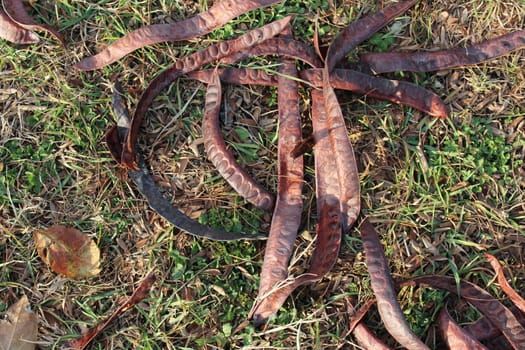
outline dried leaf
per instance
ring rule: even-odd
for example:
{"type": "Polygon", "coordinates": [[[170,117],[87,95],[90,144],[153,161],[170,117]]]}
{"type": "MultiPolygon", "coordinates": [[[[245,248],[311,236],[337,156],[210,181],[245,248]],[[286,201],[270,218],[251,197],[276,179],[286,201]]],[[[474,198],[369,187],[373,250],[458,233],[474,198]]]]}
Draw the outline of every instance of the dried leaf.
{"type": "Polygon", "coordinates": [[[56,225],[44,230],[35,231],[33,235],[38,253],[42,260],[47,264],[55,271],[68,277],[77,279],[91,277],[100,273],[100,252],[94,241],[78,230],[60,225],[56,225]]]}
{"type": "Polygon", "coordinates": [[[37,339],[38,326],[38,322],[36,314],[32,312],[26,296],[25,295],[9,308],[7,312],[4,320],[0,320],[0,350],[31,350],[35,349],[35,343],[37,339]]]}

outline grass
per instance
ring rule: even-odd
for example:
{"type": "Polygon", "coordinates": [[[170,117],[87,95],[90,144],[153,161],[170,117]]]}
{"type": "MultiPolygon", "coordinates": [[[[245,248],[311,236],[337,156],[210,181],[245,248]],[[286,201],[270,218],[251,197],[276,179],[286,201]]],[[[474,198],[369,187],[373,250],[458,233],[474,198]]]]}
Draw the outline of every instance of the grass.
{"type": "MultiPolygon", "coordinates": [[[[151,269],[156,269],[159,278],[149,298],[115,322],[92,343],[91,349],[131,348],[144,349],[317,349],[358,348],[352,336],[344,337],[348,328],[347,303],[358,305],[372,297],[358,229],[346,237],[334,271],[317,284],[298,289],[266,330],[255,329],[246,319],[256,294],[265,243],[261,242],[222,243],[199,240],[179,232],[153,213],[120,168],[113,163],[101,139],[114,120],[110,110],[110,83],[121,79],[133,107],[148,82],[174,59],[212,43],[237,36],[247,29],[293,13],[295,37],[311,41],[317,15],[323,45],[329,42],[344,25],[379,8],[369,0],[317,1],[318,7],[301,0],[290,0],[280,5],[246,14],[204,37],[141,49],[97,72],[76,72],[70,67],[81,58],[101,50],[107,43],[142,25],[182,20],[199,12],[207,2],[133,1],[36,1],[31,13],[39,21],[59,27],[69,43],[65,50],[51,41],[49,45],[18,47],[0,41],[0,255],[0,312],[25,293],[39,317],[40,348],[55,349],[64,341],[109,315],[151,269]],[[72,281],[52,273],[37,257],[31,235],[33,230],[59,223],[73,226],[94,237],[102,252],[102,275],[87,281],[72,281]]],[[[524,159],[525,53],[522,49],[506,57],[472,67],[425,74],[394,74],[390,77],[412,80],[438,93],[452,109],[450,119],[440,121],[407,108],[341,92],[339,96],[360,167],[362,194],[370,216],[383,240],[393,275],[397,279],[432,273],[467,279],[489,289],[498,298],[505,299],[481,253],[492,252],[504,263],[509,279],[518,292],[525,290],[523,244],[525,237],[524,159]]],[[[182,79],[158,98],[147,120],[141,142],[157,179],[177,206],[201,222],[233,230],[268,231],[270,215],[257,211],[235,193],[204,158],[200,124],[204,96],[202,85],[182,79]]],[[[350,55],[363,51],[412,50],[467,45],[495,35],[525,27],[522,0],[498,1],[465,1],[421,2],[350,55]]],[[[242,163],[267,188],[275,190],[276,90],[253,87],[225,87],[225,136],[242,163]]],[[[433,348],[440,348],[435,321],[437,308],[444,303],[445,292],[405,288],[398,296],[413,330],[433,348]]],[[[303,251],[311,243],[315,222],[312,156],[307,153],[304,225],[297,242],[296,273],[308,263],[303,251]]],[[[393,345],[374,310],[364,320],[376,334],[393,345]]],[[[471,322],[479,316],[474,309],[453,315],[461,322],[471,322]]],[[[256,58],[242,64],[275,68],[269,58],[256,58]]]]}

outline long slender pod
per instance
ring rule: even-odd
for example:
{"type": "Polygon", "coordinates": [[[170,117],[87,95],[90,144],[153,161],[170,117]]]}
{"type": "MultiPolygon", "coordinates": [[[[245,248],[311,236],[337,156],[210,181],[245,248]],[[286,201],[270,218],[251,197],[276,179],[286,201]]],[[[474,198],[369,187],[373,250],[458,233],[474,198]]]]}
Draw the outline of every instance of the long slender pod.
{"type": "Polygon", "coordinates": [[[525,47],[525,29],[503,35],[468,47],[426,52],[414,52],[398,53],[394,52],[378,53],[369,53],[361,55],[360,60],[360,70],[364,72],[376,74],[399,71],[426,72],[441,70],[470,65],[474,65],[509,53],[517,49],[525,47]]]}
{"type": "Polygon", "coordinates": [[[276,55],[283,57],[293,58],[305,62],[313,67],[320,67],[322,64],[320,60],[316,55],[314,49],[310,46],[304,43],[294,39],[278,37],[276,38],[269,39],[262,43],[244,50],[239,51],[221,60],[222,64],[230,64],[253,56],[276,55]]]}
{"type": "MultiPolygon", "coordinates": [[[[65,41],[63,36],[54,28],[46,24],[39,24],[35,22],[31,16],[27,13],[21,0],[1,0],[1,5],[5,13],[10,19],[23,29],[31,31],[35,30],[39,30],[46,31],[58,40],[59,40],[62,45],[65,46],[65,41]]],[[[37,38],[32,35],[28,34],[22,36],[28,40],[26,43],[31,43],[38,42],[37,38]]],[[[2,12],[0,8],[0,13],[2,12]]],[[[0,33],[2,30],[0,28],[0,33]]]]}
{"type": "Polygon", "coordinates": [[[470,334],[464,330],[453,320],[448,311],[446,302],[445,304],[440,312],[438,317],[439,323],[439,327],[442,335],[446,343],[450,349],[480,350],[489,350],[475,338],[470,334]]]}
{"type": "Polygon", "coordinates": [[[489,293],[475,284],[465,281],[459,282],[459,288],[454,278],[447,276],[430,275],[426,276],[419,276],[402,283],[401,286],[417,285],[420,286],[428,286],[445,290],[457,294],[459,290],[459,296],[467,301],[478,309],[483,315],[489,319],[491,323],[499,329],[514,349],[525,349],[525,329],[511,311],[489,293]]]}
{"type": "Polygon", "coordinates": [[[371,285],[377,300],[377,304],[378,310],[384,325],[387,330],[396,340],[401,345],[410,350],[429,349],[413,332],[409,327],[398,302],[392,279],[388,268],[388,264],[381,244],[378,236],[372,225],[366,218],[361,225],[361,233],[367,266],[370,277],[371,285]]]}
{"type": "MultiPolygon", "coordinates": [[[[144,159],[139,154],[138,166],[139,170],[129,170],[128,174],[139,190],[146,198],[150,207],[169,222],[178,228],[194,236],[206,238],[213,240],[226,241],[244,239],[263,239],[267,236],[263,234],[256,234],[252,235],[243,233],[233,233],[211,228],[201,224],[187,216],[172,205],[170,201],[165,198],[159,190],[150,174],[144,159]]],[[[120,84],[115,83],[112,97],[112,109],[118,120],[113,132],[106,134],[106,140],[113,156],[118,157],[118,146],[126,136],[129,130],[130,122],[129,112],[122,95],[120,84]]]]}
{"type": "MultiPolygon", "coordinates": [[[[500,329],[494,326],[486,316],[482,316],[475,322],[464,326],[464,329],[471,334],[477,339],[481,341],[494,338],[501,334],[500,329]]],[[[509,309],[515,316],[519,323],[525,327],[525,314],[520,311],[515,305],[509,307],[509,309]]]]}
{"type": "Polygon", "coordinates": [[[285,26],[289,23],[291,17],[286,17],[280,20],[275,21],[259,28],[248,32],[235,39],[215,44],[177,61],[172,67],[159,74],[150,84],[141,97],[138,103],[130,125],[130,131],[123,146],[120,162],[127,167],[133,169],[137,170],[135,147],[139,132],[142,119],[156,96],[164,89],[184,74],[195,70],[204,65],[227,56],[238,50],[255,45],[280,33],[285,26]]]}
{"type": "Polygon", "coordinates": [[[247,0],[243,1],[229,0],[223,0],[221,1],[216,1],[209,10],[183,21],[171,24],[161,24],[146,26],[136,30],[119,39],[106,48],[101,52],[93,56],[85,58],[73,66],[77,69],[84,70],[93,70],[101,68],[116,61],[131,52],[139,48],[161,42],[170,41],[180,41],[203,35],[225,24],[230,20],[246,12],[280,2],[281,0],[247,0]]]}
{"type": "Polygon", "coordinates": [[[293,290],[302,285],[318,280],[331,270],[337,259],[341,241],[342,226],[341,222],[340,201],[339,197],[341,192],[339,179],[337,173],[332,170],[337,166],[336,159],[332,157],[333,147],[329,134],[328,120],[322,91],[312,90],[312,117],[313,133],[315,140],[314,154],[315,158],[316,184],[316,200],[318,221],[317,228],[317,240],[315,250],[311,260],[309,270],[295,279],[287,280],[277,285],[265,295],[260,296],[261,301],[256,304],[259,316],[255,323],[259,324],[263,322],[271,315],[276,312],[293,290]]]}
{"type": "MultiPolygon", "coordinates": [[[[445,104],[438,95],[413,83],[382,78],[368,75],[357,71],[345,69],[334,69],[330,76],[330,83],[333,88],[345,90],[360,94],[409,106],[435,117],[444,118],[448,115],[448,110],[445,104]]],[[[271,86],[277,86],[277,77],[262,70],[243,68],[225,68],[217,70],[222,82],[233,84],[247,84],[271,86]]],[[[306,84],[314,87],[321,88],[323,83],[322,69],[307,69],[299,72],[299,78],[306,84]]],[[[212,75],[213,69],[189,72],[186,77],[208,83],[212,75]]]]}
{"type": "Polygon", "coordinates": [[[228,151],[220,130],[219,119],[221,96],[221,84],[218,72],[215,70],[208,85],[205,100],[205,107],[202,128],[205,148],[208,158],[227,182],[242,196],[259,208],[269,211],[273,209],[274,203],[274,197],[262,186],[253,179],[236,161],[232,154],[228,151]]]}
{"type": "Polygon", "coordinates": [[[342,226],[343,232],[348,231],[355,221],[356,221],[360,211],[360,188],[358,171],[353,148],[349,139],[341,108],[338,102],[334,91],[329,81],[329,74],[325,65],[323,77],[323,94],[327,117],[329,138],[331,140],[333,156],[337,166],[335,167],[340,187],[340,193],[338,197],[340,204],[340,209],[342,216],[342,226]]]}
{"type": "Polygon", "coordinates": [[[392,350],[392,349],[379,340],[361,321],[354,329],[353,334],[360,346],[367,350],[392,350]]]}
{"type": "Polygon", "coordinates": [[[268,86],[277,86],[278,80],[276,75],[267,73],[263,70],[246,68],[220,68],[216,69],[207,69],[189,72],[184,77],[197,80],[207,84],[211,81],[215,70],[216,70],[221,81],[228,84],[235,84],[244,85],[246,84],[268,86]]]}
{"type": "Polygon", "coordinates": [[[34,31],[25,29],[19,25],[8,16],[0,6],[0,38],[7,40],[13,43],[20,44],[31,44],[38,43],[42,40],[34,31]]]}
{"type": "Polygon", "coordinates": [[[401,1],[387,7],[380,11],[369,16],[351,23],[339,33],[329,46],[326,57],[325,63],[329,73],[333,70],[338,62],[351,50],[362,42],[370,37],[392,20],[404,12],[416,3],[418,0],[411,0],[407,1],[401,1]]]}
{"type": "MultiPolygon", "coordinates": [[[[334,69],[330,76],[330,83],[333,88],[347,90],[356,93],[409,106],[417,109],[432,116],[443,118],[448,115],[448,111],[444,102],[434,93],[415,84],[407,82],[387,79],[368,75],[357,71],[345,69],[334,69]]],[[[322,69],[309,69],[301,72],[300,77],[316,87],[322,86],[323,82],[322,69]]]]}
{"type": "Polygon", "coordinates": [[[498,282],[500,286],[505,293],[518,309],[525,315],[525,299],[518,294],[510,285],[506,279],[503,268],[496,257],[490,254],[486,253],[484,255],[489,262],[491,266],[494,270],[496,274],[498,282]]]}
{"type": "MultiPolygon", "coordinates": [[[[301,219],[302,207],[303,161],[302,157],[295,158],[291,156],[291,151],[302,139],[298,86],[297,82],[281,75],[278,79],[278,106],[279,120],[277,172],[278,180],[277,197],[269,235],[266,245],[258,296],[250,314],[253,318],[255,324],[262,324],[273,314],[278,310],[284,300],[277,301],[275,296],[270,293],[274,289],[288,277],[288,265],[293,249],[295,240],[301,219]]],[[[283,57],[280,72],[285,75],[293,77],[297,75],[295,61],[283,57]]]]}
{"type": "MultiPolygon", "coordinates": [[[[363,322],[358,322],[352,331],[352,333],[356,339],[360,346],[366,350],[393,350],[386,345],[373,334],[363,322]]],[[[347,313],[350,315],[355,315],[356,311],[354,307],[350,304],[347,304],[347,313]]]]}

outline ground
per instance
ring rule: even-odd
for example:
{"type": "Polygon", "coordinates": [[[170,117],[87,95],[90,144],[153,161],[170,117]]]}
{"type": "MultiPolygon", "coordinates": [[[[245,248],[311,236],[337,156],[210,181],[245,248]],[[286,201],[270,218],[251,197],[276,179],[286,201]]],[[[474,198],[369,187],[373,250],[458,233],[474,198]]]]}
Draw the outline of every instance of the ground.
{"type": "MultiPolygon", "coordinates": [[[[31,13],[35,19],[58,27],[68,41],[65,49],[48,37],[48,44],[21,47],[0,41],[0,313],[25,293],[39,318],[39,347],[51,350],[109,315],[151,269],[159,276],[149,298],[111,324],[93,343],[89,349],[352,349],[358,347],[348,331],[348,304],[360,305],[372,296],[357,227],[345,237],[337,265],[321,282],[296,290],[266,330],[255,329],[246,319],[256,295],[265,242],[216,243],[179,232],[152,211],[124,172],[110,157],[102,138],[114,121],[110,106],[110,85],[117,79],[124,83],[131,109],[153,77],[180,57],[219,40],[235,37],[247,30],[291,13],[296,37],[311,43],[317,17],[322,45],[327,44],[345,24],[373,12],[393,1],[349,0],[309,1],[295,0],[244,15],[208,35],[184,42],[158,44],[138,51],[105,68],[92,72],[78,72],[71,65],[142,25],[179,21],[206,9],[212,1],[82,1],[32,1],[31,13]],[[54,273],[37,256],[31,232],[54,224],[66,224],[91,235],[102,251],[102,274],[88,280],[70,280],[54,273]]],[[[477,283],[506,302],[482,253],[491,252],[502,262],[512,285],[524,294],[525,188],[523,163],[525,156],[525,49],[511,54],[473,67],[421,74],[393,74],[388,77],[413,81],[437,93],[452,111],[448,120],[437,120],[412,109],[344,92],[338,93],[358,162],[363,200],[380,236],[395,280],[425,274],[450,275],[477,283]]],[[[141,141],[156,178],[179,208],[201,222],[234,230],[268,231],[270,215],[257,210],[234,193],[205,158],[200,127],[204,96],[203,85],[182,79],[157,99],[144,127],[141,141]]],[[[524,0],[422,1],[347,57],[351,60],[366,51],[412,51],[465,46],[525,27],[524,0]]],[[[227,86],[224,94],[223,134],[240,161],[263,185],[276,190],[276,90],[268,88],[227,86]]],[[[441,346],[434,318],[446,294],[429,289],[403,289],[398,296],[412,328],[433,349],[441,346]]],[[[307,265],[315,230],[313,155],[305,154],[304,224],[298,238],[292,273],[307,265]]],[[[456,304],[454,315],[462,325],[474,321],[480,315],[465,304],[456,304]]],[[[392,345],[374,308],[364,320],[377,335],[392,345]]],[[[272,58],[256,58],[243,65],[276,71],[272,58]]],[[[309,132],[307,91],[303,92],[305,135],[309,132]]]]}

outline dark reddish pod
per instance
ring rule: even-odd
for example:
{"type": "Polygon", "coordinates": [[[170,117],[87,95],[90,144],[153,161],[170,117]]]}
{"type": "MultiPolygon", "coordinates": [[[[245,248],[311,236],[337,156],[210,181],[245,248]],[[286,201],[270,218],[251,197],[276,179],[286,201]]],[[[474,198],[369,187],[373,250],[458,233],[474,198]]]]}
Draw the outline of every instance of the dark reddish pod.
{"type": "MultiPolygon", "coordinates": [[[[203,238],[222,241],[245,239],[249,240],[254,239],[262,239],[266,238],[266,234],[250,234],[227,232],[203,225],[187,216],[171,204],[163,195],[159,190],[150,174],[144,159],[139,155],[138,165],[139,170],[128,170],[129,176],[133,181],[142,195],[146,198],[150,207],[165,219],[176,227],[192,235],[203,238]]],[[[129,130],[130,120],[129,113],[124,98],[122,89],[118,81],[114,86],[112,97],[112,103],[113,111],[117,118],[117,125],[110,130],[106,135],[106,142],[113,157],[120,157],[122,149],[121,145],[129,130]]]]}
{"type": "Polygon", "coordinates": [[[496,274],[498,282],[500,286],[505,293],[518,309],[525,315],[525,301],[510,285],[507,281],[504,273],[503,268],[496,257],[490,254],[486,253],[484,255],[489,262],[491,266],[494,270],[496,274]]]}
{"type": "Polygon", "coordinates": [[[360,56],[360,64],[362,71],[374,74],[399,71],[426,72],[449,69],[462,66],[473,65],[505,55],[517,49],[525,47],[525,30],[521,30],[484,41],[478,44],[469,47],[427,52],[416,52],[398,53],[394,52],[378,53],[367,53],[360,56]]]}
{"type": "Polygon", "coordinates": [[[185,75],[186,77],[200,81],[207,84],[211,81],[213,73],[216,70],[221,81],[228,84],[238,84],[243,85],[248,84],[266,86],[277,86],[278,82],[276,75],[269,74],[262,70],[246,68],[219,68],[217,69],[201,70],[190,72],[185,75]]]}
{"type": "Polygon", "coordinates": [[[15,22],[6,14],[2,8],[0,8],[0,37],[6,40],[16,44],[31,44],[38,43],[41,41],[38,35],[32,31],[25,29],[20,26],[15,22]]]}
{"type": "Polygon", "coordinates": [[[130,169],[138,170],[136,155],[135,149],[142,119],[146,113],[155,98],[161,91],[183,75],[199,68],[204,65],[220,59],[229,55],[237,51],[260,43],[280,33],[285,26],[289,23],[291,17],[286,17],[280,20],[272,22],[260,28],[250,31],[235,39],[216,44],[177,61],[175,65],[159,74],[150,84],[141,97],[137,105],[135,112],[131,121],[130,130],[123,146],[121,158],[117,160],[122,164],[130,169]]]}
{"type": "Polygon", "coordinates": [[[340,207],[343,232],[347,232],[356,220],[360,211],[360,188],[359,177],[353,148],[349,139],[345,122],[341,109],[334,91],[329,82],[329,75],[326,67],[323,73],[323,92],[324,104],[326,109],[328,136],[330,140],[332,149],[332,153],[336,166],[336,171],[340,188],[340,192],[338,196],[340,207]]]}
{"type": "Polygon", "coordinates": [[[388,268],[388,264],[381,244],[378,236],[373,226],[366,218],[361,225],[361,236],[365,253],[367,267],[370,277],[370,282],[376,298],[378,310],[384,325],[387,330],[399,344],[408,349],[429,349],[413,332],[409,327],[398,302],[392,279],[388,268]]]}
{"type": "MultiPolygon", "coordinates": [[[[444,102],[434,93],[415,84],[407,82],[387,79],[368,75],[357,71],[346,69],[334,69],[330,76],[330,85],[337,89],[347,90],[355,93],[393,102],[409,106],[435,117],[444,118],[448,115],[448,110],[444,102]]],[[[300,72],[300,77],[314,86],[319,87],[323,85],[322,69],[311,69],[300,72]]]]}
{"type": "Polygon", "coordinates": [[[42,40],[32,31],[45,31],[49,33],[58,40],[59,40],[63,47],[65,43],[63,36],[54,28],[45,24],[37,24],[33,19],[26,11],[21,0],[1,0],[0,17],[0,37],[17,44],[27,44],[38,43],[42,40]]]}
{"type": "Polygon", "coordinates": [[[84,335],[76,339],[69,341],[63,345],[65,349],[73,349],[80,350],[85,349],[96,336],[106,328],[109,324],[123,313],[132,308],[138,304],[147,297],[156,279],[154,272],[150,272],[144,279],[133,293],[131,297],[126,300],[118,309],[113,312],[111,316],[104,321],[89,329],[87,331],[84,335]]]}
{"type": "Polygon", "coordinates": [[[239,51],[221,60],[221,63],[226,64],[230,64],[253,56],[274,55],[291,58],[302,61],[313,67],[319,67],[323,64],[316,55],[314,49],[310,46],[302,42],[293,39],[280,37],[269,39],[262,43],[244,50],[239,51]]]}
{"type": "Polygon", "coordinates": [[[220,133],[219,119],[221,96],[221,84],[218,73],[215,71],[210,80],[206,93],[204,114],[202,128],[204,143],[208,158],[227,182],[242,196],[256,206],[264,210],[269,211],[273,209],[274,203],[274,196],[252,179],[249,175],[236,161],[230,152],[228,152],[226,145],[220,133]]]}
{"type": "Polygon", "coordinates": [[[358,315],[362,311],[366,311],[372,306],[371,303],[375,303],[377,300],[373,299],[363,306],[360,310],[356,312],[353,306],[349,302],[347,305],[347,312],[350,319],[349,323],[350,323],[349,329],[356,339],[359,344],[363,349],[370,350],[393,350],[389,347],[382,342],[365,326],[363,322],[358,322],[352,330],[352,322],[356,317],[360,319],[365,316],[358,315]]]}
{"type": "Polygon", "coordinates": [[[473,283],[462,281],[457,285],[454,277],[432,275],[422,276],[413,278],[402,283],[401,286],[408,286],[412,285],[423,286],[429,286],[435,288],[443,289],[456,294],[467,301],[478,309],[493,325],[499,329],[514,349],[525,349],[525,330],[511,311],[489,293],[473,283]]]}
{"type": "MultiPolygon", "coordinates": [[[[269,289],[267,293],[260,295],[253,309],[255,324],[263,324],[266,319],[275,313],[293,291],[300,286],[320,279],[331,270],[337,259],[341,243],[342,227],[341,202],[341,185],[337,173],[332,170],[337,167],[336,158],[332,156],[334,140],[329,135],[329,119],[326,112],[323,93],[317,90],[312,90],[312,123],[314,132],[315,144],[314,151],[316,179],[316,201],[318,216],[316,248],[310,262],[310,266],[307,272],[293,279],[288,279],[276,284],[273,289],[269,289]]],[[[289,153],[293,158],[293,149],[289,153]]]]}
{"type": "Polygon", "coordinates": [[[356,21],[352,23],[340,32],[330,45],[325,60],[325,64],[329,72],[333,70],[338,62],[350,51],[362,42],[370,37],[379,30],[396,17],[403,13],[417,2],[417,0],[410,0],[408,1],[401,1],[395,4],[391,5],[380,11],[372,15],[356,21]]]}
{"type": "Polygon", "coordinates": [[[489,350],[478,341],[470,334],[462,329],[452,318],[449,313],[447,308],[447,304],[446,302],[439,314],[438,318],[440,331],[446,343],[450,349],[457,349],[480,350],[489,350]]]}
{"type": "Polygon", "coordinates": [[[283,0],[247,0],[243,1],[229,0],[216,1],[210,9],[193,17],[183,21],[171,24],[160,24],[143,27],[128,34],[115,42],[96,55],[85,58],[73,66],[74,68],[82,70],[93,70],[101,68],[116,61],[131,52],[139,48],[161,42],[170,41],[180,41],[203,35],[225,24],[230,20],[246,12],[277,3],[283,0]]]}
{"type": "MultiPolygon", "coordinates": [[[[302,140],[298,87],[297,82],[281,75],[278,79],[278,103],[279,121],[277,170],[278,182],[276,202],[269,235],[266,245],[262,269],[258,296],[250,314],[257,326],[263,323],[276,312],[289,294],[282,296],[282,290],[276,293],[273,292],[288,278],[288,265],[301,219],[302,207],[303,161],[302,157],[293,158],[290,151],[302,140]]],[[[284,58],[280,70],[283,75],[297,78],[297,71],[295,67],[295,61],[284,58]]]]}

